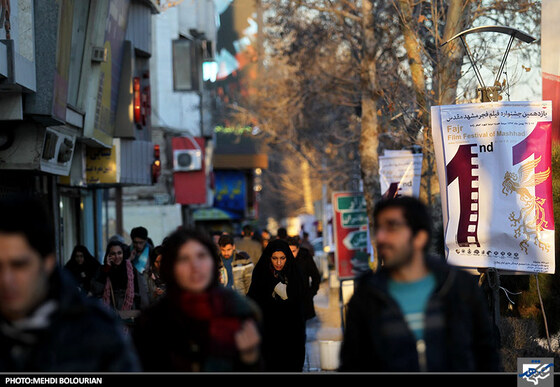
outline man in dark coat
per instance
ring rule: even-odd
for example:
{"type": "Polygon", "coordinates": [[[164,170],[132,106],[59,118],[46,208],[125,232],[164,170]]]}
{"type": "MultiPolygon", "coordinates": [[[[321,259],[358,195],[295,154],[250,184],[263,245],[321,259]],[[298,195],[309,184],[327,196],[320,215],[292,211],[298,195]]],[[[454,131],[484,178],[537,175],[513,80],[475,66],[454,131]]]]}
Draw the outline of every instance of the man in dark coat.
{"type": "Polygon", "coordinates": [[[288,237],[288,243],[296,262],[304,278],[305,292],[305,301],[304,310],[306,321],[316,316],[313,299],[319,290],[321,279],[318,269],[308,249],[302,246],[299,237],[288,237]]]}
{"type": "Polygon", "coordinates": [[[86,297],[80,293],[75,282],[68,273],[57,267],[55,255],[53,226],[41,202],[32,199],[18,198],[0,199],[0,279],[0,372],[107,372],[140,371],[139,362],[131,342],[123,333],[123,327],[114,315],[97,301],[86,297]]]}
{"type": "Polygon", "coordinates": [[[378,202],[374,211],[374,227],[378,256],[383,265],[379,272],[366,274],[358,280],[357,286],[347,308],[346,325],[341,351],[339,371],[350,372],[372,371],[393,372],[436,371],[441,372],[500,371],[500,358],[486,300],[474,277],[466,272],[447,264],[441,259],[428,257],[426,253],[431,235],[431,217],[426,208],[419,200],[409,197],[399,197],[378,202]]]}

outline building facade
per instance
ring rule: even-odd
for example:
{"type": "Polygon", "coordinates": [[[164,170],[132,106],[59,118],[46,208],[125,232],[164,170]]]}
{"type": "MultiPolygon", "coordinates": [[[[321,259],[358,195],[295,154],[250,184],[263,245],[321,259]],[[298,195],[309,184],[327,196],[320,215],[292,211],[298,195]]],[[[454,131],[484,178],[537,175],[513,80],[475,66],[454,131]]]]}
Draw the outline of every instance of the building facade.
{"type": "Polygon", "coordinates": [[[61,265],[67,261],[74,246],[82,243],[99,259],[103,257],[107,231],[104,215],[111,192],[128,185],[151,185],[154,157],[150,120],[150,82],[149,60],[151,53],[151,17],[159,12],[157,1],[147,0],[34,1],[30,0],[1,0],[0,5],[0,143],[0,194],[19,193],[33,193],[42,198],[51,212],[57,233],[57,255],[61,265]]]}

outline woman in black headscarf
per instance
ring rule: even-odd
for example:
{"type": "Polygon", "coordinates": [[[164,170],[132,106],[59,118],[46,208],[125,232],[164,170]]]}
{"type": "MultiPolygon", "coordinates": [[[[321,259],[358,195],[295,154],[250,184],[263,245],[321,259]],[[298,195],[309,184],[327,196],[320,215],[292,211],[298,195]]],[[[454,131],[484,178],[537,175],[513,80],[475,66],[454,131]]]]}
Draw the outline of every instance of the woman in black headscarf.
{"type": "Polygon", "coordinates": [[[122,319],[128,320],[129,313],[136,314],[148,305],[148,299],[146,285],[142,276],[136,269],[131,262],[129,258],[129,251],[126,245],[118,241],[112,241],[108,243],[103,265],[93,280],[91,289],[94,296],[99,297],[104,303],[117,311],[125,312],[121,314],[122,319]]]}
{"type": "Polygon", "coordinates": [[[268,244],[253,271],[252,280],[247,296],[253,299],[261,308],[263,319],[263,355],[266,371],[302,372],[305,356],[305,343],[306,339],[304,311],[304,284],[302,276],[287,242],[283,240],[274,240],[268,244]]]}
{"type": "Polygon", "coordinates": [[[80,290],[87,294],[89,293],[91,280],[94,278],[101,265],[92,255],[89,251],[86,246],[80,245],[76,245],[73,250],[70,258],[65,267],[73,276],[77,282],[80,290]]]}

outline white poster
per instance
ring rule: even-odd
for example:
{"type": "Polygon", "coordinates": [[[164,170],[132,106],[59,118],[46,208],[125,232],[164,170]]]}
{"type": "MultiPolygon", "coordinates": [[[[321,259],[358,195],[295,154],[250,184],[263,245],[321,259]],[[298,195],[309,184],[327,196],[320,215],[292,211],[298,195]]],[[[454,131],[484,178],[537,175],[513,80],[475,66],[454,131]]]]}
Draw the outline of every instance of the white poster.
{"type": "Polygon", "coordinates": [[[432,107],[432,129],[440,184],[445,230],[445,239],[448,262],[454,265],[473,268],[492,268],[518,272],[541,273],[554,273],[554,229],[551,175],[551,130],[552,110],[550,101],[532,102],[495,102],[432,107]]]}
{"type": "Polygon", "coordinates": [[[379,168],[381,191],[384,197],[409,196],[419,197],[420,189],[422,162],[422,154],[414,154],[409,151],[402,151],[386,150],[383,156],[379,156],[379,168]]]}

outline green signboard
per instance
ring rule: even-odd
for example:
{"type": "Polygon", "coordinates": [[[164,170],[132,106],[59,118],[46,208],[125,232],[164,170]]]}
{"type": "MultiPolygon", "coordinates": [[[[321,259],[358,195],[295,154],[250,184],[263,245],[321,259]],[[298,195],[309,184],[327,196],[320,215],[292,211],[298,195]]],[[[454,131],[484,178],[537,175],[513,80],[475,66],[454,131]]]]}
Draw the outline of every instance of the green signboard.
{"type": "Polygon", "coordinates": [[[367,211],[357,211],[355,212],[342,212],[341,217],[342,227],[347,228],[354,228],[369,224],[368,223],[367,211]]]}
{"type": "Polygon", "coordinates": [[[358,196],[342,196],[337,198],[337,211],[355,211],[366,210],[366,203],[365,198],[362,194],[358,196]]]}
{"type": "Polygon", "coordinates": [[[347,249],[352,250],[364,249],[368,247],[368,234],[367,230],[357,230],[351,232],[344,238],[343,243],[347,249]]]}

